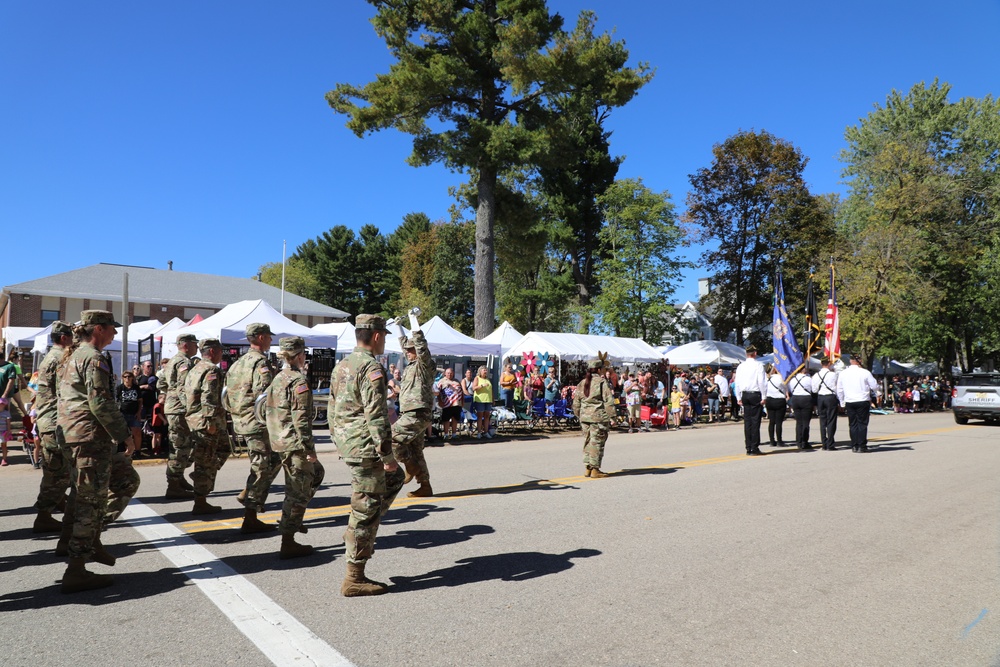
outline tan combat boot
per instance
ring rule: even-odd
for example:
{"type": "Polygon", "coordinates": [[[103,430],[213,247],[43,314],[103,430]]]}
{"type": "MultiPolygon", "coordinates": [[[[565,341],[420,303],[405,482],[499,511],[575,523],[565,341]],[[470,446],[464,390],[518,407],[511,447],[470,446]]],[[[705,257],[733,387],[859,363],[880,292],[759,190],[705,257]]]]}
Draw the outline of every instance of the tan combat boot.
{"type": "Polygon", "coordinates": [[[256,509],[249,507],[245,509],[245,514],[240,531],[243,534],[255,534],[277,530],[277,525],[262,522],[258,519],[256,509]]]}
{"type": "Polygon", "coordinates": [[[592,471],[590,467],[585,468],[585,472],[584,477],[590,477],[592,471]]]}
{"type": "Polygon", "coordinates": [[[214,514],[222,511],[222,507],[212,505],[208,503],[205,496],[195,496],[192,511],[192,515],[201,515],[214,514]]]}
{"type": "Polygon", "coordinates": [[[116,563],[116,558],[106,550],[99,537],[94,539],[93,546],[94,552],[92,558],[93,561],[109,566],[114,566],[116,563]]]}
{"type": "Polygon", "coordinates": [[[408,493],[408,497],[428,497],[433,496],[433,491],[431,486],[429,480],[424,481],[420,481],[420,486],[413,491],[408,493]]]}
{"type": "Polygon", "coordinates": [[[246,499],[248,492],[249,491],[245,488],[237,495],[236,499],[241,505],[245,505],[246,499]]]}
{"type": "Polygon", "coordinates": [[[62,522],[53,518],[50,512],[43,511],[39,511],[33,524],[32,532],[37,534],[62,532],[62,522]]]}
{"type": "Polygon", "coordinates": [[[183,479],[172,478],[168,478],[168,483],[165,498],[170,499],[190,499],[194,498],[194,493],[184,488],[181,482],[183,479]]]}
{"type": "Polygon", "coordinates": [[[347,563],[347,573],[341,588],[342,595],[346,597],[367,596],[379,595],[387,592],[388,589],[387,585],[365,578],[365,564],[357,564],[347,563]]]}
{"type": "Polygon", "coordinates": [[[194,492],[194,488],[190,481],[182,474],[179,479],[179,483],[182,488],[187,491],[194,492]]]}
{"type": "Polygon", "coordinates": [[[590,478],[605,478],[609,476],[608,474],[602,471],[598,468],[593,468],[590,472],[590,478]]]}
{"type": "Polygon", "coordinates": [[[62,526],[61,533],[56,546],[55,555],[59,557],[64,557],[68,556],[68,543],[72,534],[73,525],[64,522],[62,526]]]}
{"type": "Polygon", "coordinates": [[[413,480],[415,476],[408,466],[406,462],[398,462],[403,466],[405,473],[403,484],[404,486],[409,483],[413,480]]]}
{"type": "Polygon", "coordinates": [[[86,571],[83,558],[71,558],[61,583],[61,592],[66,594],[98,589],[113,585],[113,577],[109,575],[100,575],[86,571]]]}
{"type": "Polygon", "coordinates": [[[314,552],[314,547],[297,543],[294,534],[283,534],[279,555],[282,560],[312,555],[314,552]]]}

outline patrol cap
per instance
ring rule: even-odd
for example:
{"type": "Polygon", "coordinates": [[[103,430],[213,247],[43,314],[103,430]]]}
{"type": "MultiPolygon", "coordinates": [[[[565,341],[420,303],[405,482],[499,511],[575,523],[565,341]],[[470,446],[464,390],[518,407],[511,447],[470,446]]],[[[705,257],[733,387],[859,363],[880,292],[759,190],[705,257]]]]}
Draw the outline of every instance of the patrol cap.
{"type": "Polygon", "coordinates": [[[205,350],[209,348],[216,348],[221,349],[222,347],[220,340],[216,338],[207,338],[200,341],[199,346],[199,350],[205,350]]]}
{"type": "Polygon", "coordinates": [[[195,335],[191,333],[182,333],[177,336],[176,341],[177,344],[193,342],[197,342],[197,339],[195,335]]]}
{"type": "Polygon", "coordinates": [[[284,337],[279,340],[279,346],[281,351],[286,353],[297,354],[305,350],[305,342],[303,338],[298,336],[293,336],[291,337],[284,337]]]}
{"type": "Polygon", "coordinates": [[[274,335],[267,323],[257,323],[248,324],[245,329],[245,334],[248,339],[251,337],[264,334],[269,335],[274,335]]]}
{"type": "Polygon", "coordinates": [[[598,370],[602,369],[604,365],[602,360],[598,359],[593,359],[588,362],[588,369],[593,370],[598,370]]]}
{"type": "Polygon", "coordinates": [[[117,327],[123,326],[115,320],[112,312],[101,310],[85,310],[81,312],[81,324],[86,326],[89,325],[109,325],[117,327]]]}
{"type": "Polygon", "coordinates": [[[406,349],[415,349],[415,344],[412,339],[404,335],[405,336],[401,336],[401,348],[405,350],[406,349]]]}
{"type": "Polygon", "coordinates": [[[389,333],[389,331],[386,327],[386,321],[384,317],[368,314],[359,314],[356,319],[355,329],[367,329],[389,333]]]}
{"type": "Polygon", "coordinates": [[[66,335],[72,335],[72,326],[68,323],[61,321],[55,321],[52,326],[51,333],[52,338],[57,338],[66,335]]]}

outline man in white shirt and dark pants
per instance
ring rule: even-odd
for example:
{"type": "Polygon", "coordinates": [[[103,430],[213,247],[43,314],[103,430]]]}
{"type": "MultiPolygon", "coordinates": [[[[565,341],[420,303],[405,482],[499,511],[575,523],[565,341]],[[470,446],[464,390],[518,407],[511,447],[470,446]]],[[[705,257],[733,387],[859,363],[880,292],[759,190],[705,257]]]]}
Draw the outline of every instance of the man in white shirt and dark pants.
{"type": "Polygon", "coordinates": [[[837,393],[837,373],[830,369],[831,361],[830,357],[823,357],[822,362],[822,369],[812,378],[812,388],[817,400],[817,410],[819,421],[822,449],[830,451],[835,450],[835,437],[839,408],[839,403],[837,393]]]}
{"type": "Polygon", "coordinates": [[[814,448],[809,444],[810,424],[813,408],[813,380],[803,370],[792,375],[788,380],[786,384],[791,394],[790,402],[796,424],[796,445],[799,450],[810,450],[814,448]]]}
{"type": "Polygon", "coordinates": [[[714,382],[718,386],[719,392],[720,409],[716,419],[725,421],[726,408],[730,397],[730,389],[729,382],[720,367],[717,372],[714,378],[714,382]]]}
{"type": "Polygon", "coordinates": [[[858,358],[852,354],[850,361],[850,366],[839,374],[837,385],[837,395],[841,405],[845,407],[849,421],[849,427],[853,450],[857,453],[864,453],[868,451],[867,444],[867,432],[869,420],[871,399],[878,386],[872,374],[866,369],[861,366],[858,358]]]}
{"type": "Polygon", "coordinates": [[[760,427],[767,381],[763,365],[756,358],[756,348],[750,344],[746,349],[747,358],[737,368],[734,375],[735,396],[739,405],[743,407],[744,415],[744,432],[747,455],[762,455],[760,448],[760,427]]]}

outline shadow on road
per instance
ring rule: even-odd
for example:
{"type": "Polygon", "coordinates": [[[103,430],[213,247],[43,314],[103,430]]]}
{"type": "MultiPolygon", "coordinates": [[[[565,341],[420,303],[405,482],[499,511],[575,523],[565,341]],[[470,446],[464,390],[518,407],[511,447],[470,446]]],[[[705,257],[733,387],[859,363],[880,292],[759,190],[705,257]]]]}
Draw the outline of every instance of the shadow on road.
{"type": "Polygon", "coordinates": [[[522,581],[561,572],[573,567],[573,559],[591,557],[601,555],[600,551],[593,549],[579,549],[561,554],[549,554],[538,552],[519,552],[467,558],[457,561],[455,566],[432,571],[415,577],[391,577],[394,587],[393,592],[407,592],[439,587],[451,587],[493,580],[510,581],[522,581]]]}
{"type": "Polygon", "coordinates": [[[494,533],[496,529],[487,525],[470,525],[448,530],[402,530],[392,535],[378,536],[377,547],[380,550],[397,548],[424,549],[455,544],[470,540],[475,536],[494,533]]]}
{"type": "Polygon", "coordinates": [[[572,485],[559,483],[543,479],[536,479],[518,484],[505,486],[468,489],[435,494],[435,497],[440,498],[472,496],[487,495],[503,495],[527,491],[543,490],[547,491],[571,489],[578,489],[579,487],[572,485]]]}
{"type": "Polygon", "coordinates": [[[667,468],[659,467],[646,467],[648,468],[624,469],[619,471],[607,472],[608,477],[620,477],[644,475],[657,475],[674,473],[682,467],[671,467],[667,468]]]}
{"type": "MultiPolygon", "coordinates": [[[[164,568],[155,572],[146,572],[115,574],[115,584],[108,588],[67,595],[60,594],[60,585],[58,581],[42,589],[14,592],[0,595],[0,609],[5,612],[16,611],[28,611],[44,608],[75,605],[99,606],[123,601],[147,598],[183,587],[188,580],[188,576],[174,568],[164,568]]],[[[90,566],[90,570],[104,574],[108,572],[108,568],[90,566]]]]}

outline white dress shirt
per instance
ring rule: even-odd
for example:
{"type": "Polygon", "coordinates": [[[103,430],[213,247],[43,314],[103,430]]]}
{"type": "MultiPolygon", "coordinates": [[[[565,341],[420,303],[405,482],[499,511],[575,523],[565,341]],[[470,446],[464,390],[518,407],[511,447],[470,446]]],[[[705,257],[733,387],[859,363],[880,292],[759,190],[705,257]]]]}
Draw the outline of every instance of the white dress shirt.
{"type": "Polygon", "coordinates": [[[872,374],[866,369],[858,365],[853,364],[839,374],[837,385],[837,395],[842,407],[849,402],[853,403],[870,401],[872,395],[877,389],[878,385],[872,374]]]}
{"type": "Polygon", "coordinates": [[[727,398],[729,395],[729,381],[721,374],[716,374],[713,379],[719,388],[720,398],[727,398]]]}
{"type": "Polygon", "coordinates": [[[813,393],[813,380],[807,375],[803,373],[796,373],[786,383],[793,396],[811,396],[813,393]]]}
{"type": "Polygon", "coordinates": [[[813,377],[812,382],[813,393],[821,396],[826,395],[836,395],[838,380],[837,373],[827,368],[823,368],[813,377]]]}
{"type": "Polygon", "coordinates": [[[767,398],[786,398],[787,389],[779,374],[773,374],[767,378],[767,384],[765,396],[767,398]]]}
{"type": "Polygon", "coordinates": [[[737,400],[742,401],[742,396],[743,392],[759,392],[763,398],[766,391],[767,381],[763,365],[753,357],[749,357],[739,364],[735,372],[733,382],[735,386],[735,393],[737,400]]]}

